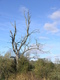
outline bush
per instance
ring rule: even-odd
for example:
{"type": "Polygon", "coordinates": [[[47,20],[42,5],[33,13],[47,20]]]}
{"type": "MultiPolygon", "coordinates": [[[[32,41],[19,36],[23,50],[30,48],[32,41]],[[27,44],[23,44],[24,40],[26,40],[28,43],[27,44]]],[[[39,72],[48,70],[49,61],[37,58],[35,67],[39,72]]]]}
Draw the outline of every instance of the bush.
{"type": "Polygon", "coordinates": [[[23,56],[20,58],[18,64],[19,62],[18,67],[18,71],[21,73],[25,73],[31,70],[32,68],[32,66],[29,61],[26,57],[23,56]]]}
{"type": "Polygon", "coordinates": [[[0,57],[0,80],[7,79],[8,79],[8,78],[11,74],[15,72],[14,66],[13,62],[14,64],[14,61],[10,59],[2,57],[0,57]]]}
{"type": "Polygon", "coordinates": [[[36,61],[35,66],[34,72],[36,76],[42,79],[43,78],[47,79],[48,77],[49,79],[50,74],[53,70],[54,68],[54,64],[51,62],[46,62],[42,59],[38,59],[40,60],[36,61]]]}

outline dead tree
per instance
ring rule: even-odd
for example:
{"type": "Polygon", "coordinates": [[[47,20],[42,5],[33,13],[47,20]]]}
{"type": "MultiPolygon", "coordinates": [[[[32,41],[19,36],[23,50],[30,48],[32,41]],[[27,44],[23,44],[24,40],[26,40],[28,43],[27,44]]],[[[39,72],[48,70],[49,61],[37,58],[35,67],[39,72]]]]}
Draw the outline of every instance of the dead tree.
{"type": "Polygon", "coordinates": [[[29,46],[29,40],[27,43],[27,41],[29,37],[32,33],[38,32],[38,30],[34,30],[31,32],[29,32],[30,26],[30,16],[28,11],[27,18],[25,14],[24,15],[26,23],[26,27],[27,27],[26,31],[26,35],[18,42],[14,41],[16,40],[16,35],[17,31],[16,27],[16,23],[15,22],[14,29],[15,30],[13,34],[11,30],[10,29],[11,36],[10,36],[12,40],[12,47],[14,52],[16,56],[16,62],[17,64],[15,65],[18,65],[18,59],[19,59],[22,48],[23,46],[24,48],[22,52],[22,55],[25,55],[23,54],[30,50],[35,49],[40,50],[41,52],[40,45],[41,44],[37,44],[37,41],[35,46],[37,47],[29,46]],[[19,48],[18,46],[19,43],[19,48]]]}

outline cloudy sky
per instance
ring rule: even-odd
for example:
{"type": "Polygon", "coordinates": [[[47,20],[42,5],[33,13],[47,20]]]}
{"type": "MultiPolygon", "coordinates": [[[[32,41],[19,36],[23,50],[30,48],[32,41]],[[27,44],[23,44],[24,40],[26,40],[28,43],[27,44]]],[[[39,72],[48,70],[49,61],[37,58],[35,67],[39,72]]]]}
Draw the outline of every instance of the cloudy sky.
{"type": "Polygon", "coordinates": [[[16,21],[17,31],[18,31],[17,34],[17,40],[19,40],[21,36],[25,34],[25,29],[26,29],[24,16],[23,13],[24,9],[27,12],[29,10],[31,17],[31,19],[30,30],[39,29],[40,31],[40,33],[38,34],[34,34],[32,39],[32,36],[31,39],[31,43],[34,43],[34,39],[38,39],[38,42],[43,44],[45,45],[45,49],[50,51],[50,53],[48,54],[41,54],[40,57],[43,57],[51,59],[54,58],[52,59],[60,58],[60,0],[29,0],[31,1],[27,0],[0,0],[0,52],[3,56],[4,52],[5,52],[9,50],[10,47],[11,49],[11,45],[10,41],[11,43],[10,34],[10,30],[14,31],[12,30],[14,30],[11,24],[12,22],[13,24],[15,20],[16,21]]]}

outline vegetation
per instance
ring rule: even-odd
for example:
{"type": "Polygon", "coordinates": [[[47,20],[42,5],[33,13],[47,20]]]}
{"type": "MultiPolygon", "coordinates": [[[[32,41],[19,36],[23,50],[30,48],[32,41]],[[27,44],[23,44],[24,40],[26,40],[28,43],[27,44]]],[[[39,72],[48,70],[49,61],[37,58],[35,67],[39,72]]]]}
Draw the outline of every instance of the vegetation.
{"type": "Polygon", "coordinates": [[[36,44],[34,45],[30,45],[29,42],[29,37],[31,34],[36,32],[38,30],[35,30],[31,32],[29,32],[30,26],[30,18],[29,11],[26,18],[25,13],[24,15],[26,23],[26,28],[27,26],[26,31],[26,35],[21,38],[19,42],[16,41],[16,32],[17,34],[16,23],[15,25],[11,24],[14,26],[14,31],[13,33],[10,29],[11,36],[10,36],[12,40],[11,39],[12,43],[11,41],[13,52],[15,53],[16,57],[11,56],[10,52],[7,52],[4,56],[0,56],[0,80],[60,80],[60,63],[58,64],[52,63],[54,62],[49,61],[46,59],[39,59],[35,61],[32,61],[28,58],[26,57],[29,56],[29,52],[30,50],[34,50],[34,49],[38,50],[43,53],[44,53],[46,52],[42,50],[42,46],[44,46],[38,43],[37,44],[37,40],[36,40],[36,44]],[[28,55],[23,55],[26,53],[28,53],[28,55]]]}
{"type": "Polygon", "coordinates": [[[22,56],[19,60],[18,71],[16,71],[16,67],[15,63],[13,59],[9,58],[9,56],[6,57],[6,53],[5,56],[0,56],[0,80],[14,80],[12,79],[17,80],[60,80],[60,64],[57,64],[47,60],[48,59],[39,59],[36,61],[29,61],[26,57],[22,56]]]}

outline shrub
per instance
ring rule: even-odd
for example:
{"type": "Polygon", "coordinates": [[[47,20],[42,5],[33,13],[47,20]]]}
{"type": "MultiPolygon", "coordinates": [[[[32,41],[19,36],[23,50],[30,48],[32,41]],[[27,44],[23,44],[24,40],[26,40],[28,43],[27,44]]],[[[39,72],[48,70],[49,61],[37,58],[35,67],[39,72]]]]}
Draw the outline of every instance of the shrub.
{"type": "Polygon", "coordinates": [[[4,79],[8,79],[8,78],[11,74],[15,72],[14,66],[13,62],[14,64],[14,61],[10,59],[2,57],[0,57],[0,80],[4,79]]]}
{"type": "Polygon", "coordinates": [[[31,70],[32,68],[32,66],[29,61],[26,57],[23,56],[19,59],[18,70],[20,73],[25,73],[31,70]]]}

